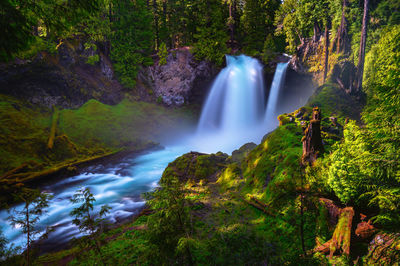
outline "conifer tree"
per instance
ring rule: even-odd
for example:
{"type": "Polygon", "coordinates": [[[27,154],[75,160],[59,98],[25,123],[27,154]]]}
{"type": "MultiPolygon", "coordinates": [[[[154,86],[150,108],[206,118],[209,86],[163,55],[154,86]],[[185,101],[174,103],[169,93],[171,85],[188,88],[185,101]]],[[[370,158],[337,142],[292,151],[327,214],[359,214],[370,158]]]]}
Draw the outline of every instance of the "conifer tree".
{"type": "Polygon", "coordinates": [[[37,226],[37,224],[43,215],[47,212],[46,209],[49,205],[49,200],[51,199],[51,195],[45,193],[41,193],[35,190],[25,190],[16,196],[19,200],[23,201],[24,206],[21,210],[13,209],[9,218],[8,218],[13,226],[17,226],[22,228],[24,234],[26,234],[26,261],[28,265],[31,265],[31,246],[36,237],[41,231],[37,226]]]}

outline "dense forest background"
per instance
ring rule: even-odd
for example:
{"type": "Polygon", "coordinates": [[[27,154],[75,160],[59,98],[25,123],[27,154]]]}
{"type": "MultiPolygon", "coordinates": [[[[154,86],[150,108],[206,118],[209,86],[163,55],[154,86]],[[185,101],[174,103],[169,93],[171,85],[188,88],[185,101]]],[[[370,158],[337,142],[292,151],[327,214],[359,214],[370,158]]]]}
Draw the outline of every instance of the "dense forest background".
{"type": "MultiPolygon", "coordinates": [[[[151,55],[157,54],[165,56],[166,50],[184,46],[191,46],[198,59],[207,59],[221,65],[225,54],[239,52],[262,58],[267,61],[273,58],[274,53],[285,52],[291,54],[295,53],[297,47],[311,37],[316,41],[327,31],[333,45],[346,39],[343,47],[336,51],[351,53],[350,57],[355,63],[358,59],[364,6],[364,1],[344,1],[338,0],[330,1],[292,0],[281,2],[277,0],[262,1],[258,0],[231,0],[181,1],[177,0],[97,1],[71,1],[5,1],[1,7],[2,18],[1,25],[4,30],[1,39],[1,48],[0,55],[3,60],[9,60],[14,57],[27,58],[44,49],[54,53],[61,41],[72,38],[84,39],[86,48],[96,47],[113,60],[115,70],[122,84],[133,88],[139,65],[152,64],[151,55]]],[[[394,0],[368,1],[369,17],[368,36],[366,46],[367,53],[377,41],[388,26],[398,24],[400,19],[398,14],[399,2],[394,0]]],[[[90,62],[95,63],[98,58],[92,58],[90,62]]]]}
{"type": "Polygon", "coordinates": [[[32,60],[40,51],[53,55],[65,40],[79,40],[87,50],[100,51],[88,57],[87,64],[99,63],[99,52],[110,58],[118,81],[127,89],[135,90],[139,70],[147,65],[166,64],[167,55],[182,47],[188,47],[197,60],[207,60],[220,67],[224,65],[224,54],[245,54],[256,57],[268,65],[284,52],[293,56],[293,66],[301,65],[304,72],[311,73],[319,87],[306,106],[292,113],[279,115],[280,126],[253,149],[237,156],[189,154],[180,157],[166,169],[160,182],[162,189],[148,196],[149,212],[131,224],[97,236],[98,247],[77,246],[52,256],[39,258],[39,262],[54,262],[71,255],[75,264],[85,263],[89,265],[101,261],[124,264],[234,264],[309,265],[350,264],[396,264],[400,259],[399,245],[400,211],[400,2],[396,0],[226,0],[126,0],[14,1],[6,0],[0,4],[0,59],[6,63],[18,59],[32,60]],[[318,150],[315,161],[307,162],[302,151],[303,134],[310,124],[320,125],[324,149],[318,150]],[[354,234],[359,223],[365,227],[362,236],[354,234]],[[380,247],[374,244],[374,237],[384,244],[380,247]],[[193,175],[182,177],[183,168],[193,175]],[[85,249],[85,256],[75,255],[85,249]],[[316,113],[322,109],[323,119],[316,113]],[[336,223],[330,223],[333,215],[336,223]]]}

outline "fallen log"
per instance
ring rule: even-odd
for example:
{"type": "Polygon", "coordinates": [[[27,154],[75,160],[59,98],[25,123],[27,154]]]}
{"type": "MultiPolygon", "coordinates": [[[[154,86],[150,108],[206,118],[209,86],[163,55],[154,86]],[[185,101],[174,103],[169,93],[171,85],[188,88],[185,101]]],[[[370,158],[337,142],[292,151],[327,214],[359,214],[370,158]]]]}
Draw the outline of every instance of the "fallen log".
{"type": "Polygon", "coordinates": [[[54,145],[54,141],[56,133],[57,126],[59,117],[59,112],[57,108],[58,107],[53,106],[53,110],[54,110],[52,118],[52,123],[49,137],[47,147],[49,148],[47,149],[52,149],[54,145]]]}

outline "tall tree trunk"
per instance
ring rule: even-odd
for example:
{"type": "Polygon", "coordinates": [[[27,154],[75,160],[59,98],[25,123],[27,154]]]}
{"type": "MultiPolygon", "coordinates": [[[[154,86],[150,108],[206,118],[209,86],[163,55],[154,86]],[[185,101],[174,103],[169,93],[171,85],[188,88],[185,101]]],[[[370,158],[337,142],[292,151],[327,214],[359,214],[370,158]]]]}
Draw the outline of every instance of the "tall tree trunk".
{"type": "Polygon", "coordinates": [[[317,21],[314,21],[314,25],[313,30],[314,32],[313,41],[316,42],[318,41],[321,33],[321,30],[317,21]]]}
{"type": "Polygon", "coordinates": [[[361,91],[364,67],[365,55],[365,51],[367,35],[368,17],[368,11],[369,0],[364,0],[364,10],[362,28],[360,46],[359,54],[359,58],[357,67],[356,82],[355,87],[354,85],[355,92],[357,92],[361,91]]]}
{"type": "Polygon", "coordinates": [[[159,21],[157,4],[156,0],[153,0],[153,8],[154,18],[156,39],[156,45],[155,50],[158,51],[159,47],[159,21]]]}
{"type": "Polygon", "coordinates": [[[341,22],[337,35],[337,43],[336,50],[338,53],[342,52],[346,54],[351,51],[350,50],[349,40],[348,38],[347,25],[346,12],[348,4],[348,0],[343,0],[342,13],[341,22]]]}
{"type": "Polygon", "coordinates": [[[325,41],[325,52],[324,69],[324,83],[327,77],[328,69],[329,55],[329,51],[330,39],[329,34],[330,22],[330,18],[328,15],[325,25],[325,35],[324,33],[325,41]]]}

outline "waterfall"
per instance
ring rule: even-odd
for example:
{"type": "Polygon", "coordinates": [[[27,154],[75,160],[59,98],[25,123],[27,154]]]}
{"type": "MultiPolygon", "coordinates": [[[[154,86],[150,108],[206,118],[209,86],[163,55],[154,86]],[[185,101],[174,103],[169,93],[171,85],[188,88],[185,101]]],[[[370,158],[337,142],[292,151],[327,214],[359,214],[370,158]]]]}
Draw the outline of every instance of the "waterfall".
{"type": "MultiPolygon", "coordinates": [[[[278,64],[266,109],[265,104],[265,93],[262,64],[258,60],[242,55],[240,56],[227,56],[227,67],[220,72],[213,85],[203,108],[197,131],[197,135],[189,140],[179,139],[180,146],[167,146],[165,150],[161,150],[125,158],[118,163],[113,162],[109,164],[105,162],[95,164],[86,172],[42,186],[41,189],[53,194],[54,198],[50,201],[48,216],[43,216],[38,225],[43,232],[48,225],[54,226],[55,231],[50,234],[47,240],[47,246],[54,247],[64,244],[73,237],[78,237],[83,234],[71,222],[70,211],[77,206],[71,204],[69,200],[77,190],[83,187],[89,187],[97,200],[94,204],[94,211],[98,212],[101,205],[107,203],[112,208],[110,214],[106,218],[113,222],[125,219],[138,212],[138,208],[145,204],[140,195],[155,188],[166,166],[178,156],[192,150],[203,152],[214,152],[221,151],[229,153],[250,141],[259,143],[263,135],[274,128],[277,123],[276,118],[272,117],[277,112],[276,108],[280,89],[282,85],[287,64],[278,64]],[[273,119],[266,119],[270,114],[273,119]]],[[[11,225],[7,219],[9,213],[5,210],[0,210],[0,227],[12,244],[24,246],[26,240],[22,230],[11,225]]],[[[20,211],[25,207],[22,203],[13,207],[20,211]]]]}
{"type": "Polygon", "coordinates": [[[272,129],[277,123],[272,117],[275,113],[279,94],[279,90],[283,82],[287,63],[283,63],[278,64],[268,100],[267,109],[265,102],[266,97],[263,76],[263,66],[258,60],[244,55],[238,56],[226,56],[227,65],[219,74],[213,84],[202,110],[201,116],[198,125],[196,142],[201,143],[200,149],[211,152],[215,152],[216,146],[229,152],[248,141],[259,142],[261,138],[267,131],[272,129]],[[199,138],[204,138],[207,140],[199,140],[199,138]]]}
{"type": "Polygon", "coordinates": [[[284,83],[284,81],[288,64],[289,63],[278,63],[274,76],[269,95],[268,100],[267,106],[266,108],[265,119],[267,122],[270,121],[275,118],[277,114],[277,109],[276,111],[280,91],[284,83]]]}
{"type": "Polygon", "coordinates": [[[239,56],[226,56],[227,66],[219,74],[214,83],[204,106],[198,126],[199,133],[208,133],[211,131],[218,131],[223,134],[233,130],[240,130],[245,127],[249,127],[257,125],[262,121],[265,104],[265,96],[262,75],[263,68],[259,61],[253,58],[243,55],[239,56]]]}

